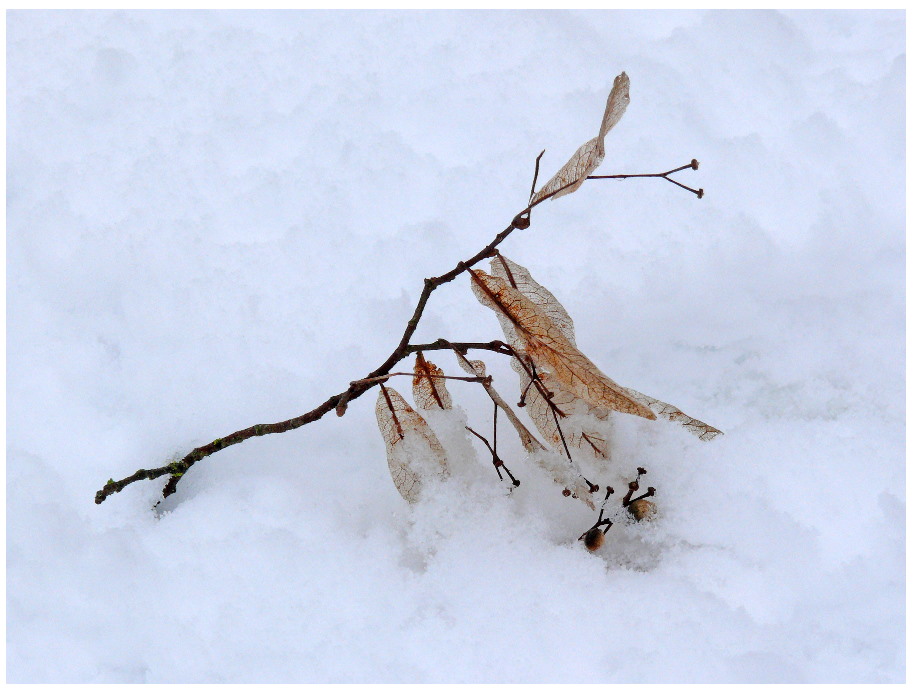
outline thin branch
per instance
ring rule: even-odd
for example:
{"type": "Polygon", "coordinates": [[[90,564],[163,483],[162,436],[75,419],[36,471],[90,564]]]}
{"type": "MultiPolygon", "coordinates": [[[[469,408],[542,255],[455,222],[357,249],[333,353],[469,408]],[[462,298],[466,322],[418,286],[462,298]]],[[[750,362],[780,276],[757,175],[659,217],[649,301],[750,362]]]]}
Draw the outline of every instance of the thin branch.
{"type": "MultiPolygon", "coordinates": [[[[426,279],[413,313],[398,344],[385,361],[362,379],[352,382],[346,390],[330,397],[314,409],[294,418],[272,424],[259,424],[240,430],[194,449],[178,461],[153,469],[142,469],[119,481],[110,480],[95,494],[95,504],[101,504],[110,496],[137,481],[171,475],[163,491],[163,499],[175,492],[179,481],[193,465],[212,454],[256,436],[287,432],[320,419],[333,409],[339,417],[345,413],[349,402],[359,397],[369,390],[399,362],[413,352],[452,348],[452,344],[441,340],[427,345],[411,346],[409,342],[416,330],[431,293],[440,286],[451,281],[484,259],[494,255],[494,250],[516,229],[524,229],[530,226],[530,213],[532,209],[579,182],[576,180],[565,185],[529,204],[486,246],[467,260],[459,262],[453,269],[439,276],[426,279]]],[[[484,349],[506,354],[504,343],[493,342],[486,344],[463,344],[469,349],[484,349]]],[[[667,178],[675,170],[666,172],[650,176],[667,178]]]]}
{"type": "MultiPolygon", "coordinates": [[[[491,380],[491,376],[483,377],[468,377],[444,375],[423,374],[424,377],[428,378],[457,380],[471,382],[483,383],[491,380]]],[[[413,373],[409,372],[396,372],[381,376],[358,380],[350,383],[354,384],[379,383],[387,380],[392,377],[399,376],[408,376],[412,377],[417,376],[413,373]]]]}
{"type": "Polygon", "coordinates": [[[501,469],[505,470],[515,487],[520,486],[520,481],[516,479],[509,469],[499,457],[493,447],[485,437],[477,432],[469,426],[465,426],[465,428],[482,441],[490,452],[493,459],[492,461],[494,466],[501,481],[503,478],[501,474],[501,469]]]}
{"type": "MultiPolygon", "coordinates": [[[[483,388],[496,405],[505,413],[511,423],[515,428],[526,451],[531,453],[537,450],[545,450],[545,448],[520,420],[511,407],[501,396],[491,383],[483,383],[483,388]]],[[[458,344],[451,343],[451,345],[457,357],[467,366],[472,368],[469,361],[465,356],[466,350],[462,351],[458,344]]],[[[512,353],[499,349],[498,353],[510,356],[512,353]]]]}
{"type": "Polygon", "coordinates": [[[694,189],[668,177],[672,174],[687,169],[698,170],[699,162],[694,158],[690,163],[668,171],[663,173],[643,174],[629,174],[607,175],[590,176],[586,179],[618,179],[641,178],[661,178],[690,192],[696,194],[697,198],[702,199],[704,195],[704,189],[694,189]]]}

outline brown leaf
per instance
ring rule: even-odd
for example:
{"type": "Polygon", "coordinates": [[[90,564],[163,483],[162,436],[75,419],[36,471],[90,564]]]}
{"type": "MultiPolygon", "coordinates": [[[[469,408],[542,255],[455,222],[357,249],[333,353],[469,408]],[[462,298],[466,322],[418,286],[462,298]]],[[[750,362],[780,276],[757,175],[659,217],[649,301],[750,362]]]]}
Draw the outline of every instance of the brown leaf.
{"type": "Polygon", "coordinates": [[[523,350],[539,370],[553,375],[558,384],[575,396],[595,407],[601,407],[637,415],[650,419],[656,419],[654,412],[629,396],[625,389],[604,374],[563,335],[559,327],[530,300],[502,279],[478,270],[471,270],[472,286],[476,297],[486,306],[501,314],[514,328],[515,339],[523,345],[523,350]]]}
{"type": "Polygon", "coordinates": [[[535,203],[553,193],[552,199],[556,199],[577,190],[585,180],[602,162],[605,154],[604,139],[606,135],[620,120],[629,103],[629,79],[624,71],[615,78],[613,87],[607,101],[598,136],[588,141],[579,148],[568,161],[541,189],[533,198],[531,203],[535,203]]]}
{"type": "MultiPolygon", "coordinates": [[[[567,339],[575,346],[574,326],[570,316],[552,293],[536,281],[527,269],[500,254],[491,260],[492,274],[507,280],[549,316],[567,339]]],[[[673,405],[653,398],[630,388],[624,388],[632,398],[653,411],[661,418],[680,424],[703,441],[708,441],[724,433],[701,421],[687,415],[673,405]]],[[[532,387],[533,396],[529,404],[528,411],[539,431],[556,446],[544,429],[552,428],[558,443],[559,442],[552,416],[545,401],[532,387]],[[544,411],[549,417],[543,417],[544,411]]],[[[577,439],[579,433],[583,435],[581,444],[577,440],[571,445],[588,448],[591,444],[593,434],[586,425],[579,428],[571,421],[563,425],[564,434],[568,428],[567,438],[577,439]]],[[[547,389],[554,393],[553,402],[568,415],[576,414],[573,409],[566,409],[568,394],[547,377],[541,376],[547,389]]],[[[519,374],[522,391],[531,379],[524,375],[524,368],[514,360],[511,365],[519,374]]],[[[589,406],[587,413],[602,419],[607,418],[607,411],[589,406]]],[[[598,441],[595,446],[602,447],[598,441]]]]}
{"type": "MultiPolygon", "coordinates": [[[[548,373],[538,371],[538,375],[546,390],[554,394],[551,399],[562,415],[562,431],[568,445],[582,450],[599,458],[609,458],[609,447],[604,435],[589,416],[602,420],[606,419],[609,413],[606,409],[592,406],[563,389],[548,373]]],[[[492,274],[507,281],[547,315],[571,344],[575,346],[574,327],[571,316],[551,292],[534,280],[528,269],[498,253],[490,262],[492,274]]],[[[511,366],[518,373],[521,391],[526,391],[526,410],[537,428],[546,440],[557,449],[562,450],[562,441],[549,405],[536,386],[528,386],[531,380],[520,363],[513,358],[511,366]]]]}
{"type": "Polygon", "coordinates": [[[452,399],[446,388],[442,370],[434,364],[426,360],[422,352],[417,352],[412,383],[413,398],[420,409],[452,409],[452,399]]]}
{"type": "Polygon", "coordinates": [[[396,390],[381,385],[376,407],[376,419],[385,443],[388,465],[394,484],[405,500],[412,503],[418,500],[425,481],[438,477],[443,478],[449,475],[448,463],[443,447],[424,419],[412,409],[396,390]]]}
{"type": "Polygon", "coordinates": [[[516,263],[500,253],[490,260],[491,274],[505,280],[544,312],[553,322],[570,342],[575,345],[573,320],[567,311],[550,291],[534,280],[528,269],[516,263]]]}
{"type": "MultiPolygon", "coordinates": [[[[552,394],[551,402],[556,406],[563,435],[569,447],[580,450],[595,457],[605,459],[609,458],[609,446],[603,432],[598,427],[596,420],[605,420],[609,415],[608,410],[590,405],[585,401],[577,398],[559,385],[549,373],[538,371],[538,376],[547,391],[552,394]]],[[[551,407],[535,385],[527,386],[531,379],[522,366],[514,360],[511,367],[519,374],[521,392],[527,391],[525,397],[525,410],[542,436],[558,451],[563,452],[562,440],[551,407]]]]}
{"type": "Polygon", "coordinates": [[[651,409],[660,417],[684,426],[688,431],[704,441],[709,441],[725,433],[697,419],[690,417],[674,406],[641,393],[632,389],[626,389],[632,397],[651,409]]]}
{"type": "MultiPolygon", "coordinates": [[[[521,442],[526,451],[530,453],[536,450],[545,450],[544,447],[524,425],[517,416],[512,408],[500,395],[491,384],[483,382],[483,386],[487,393],[493,401],[506,415],[518,434],[521,442]]],[[[469,360],[460,352],[454,351],[460,365],[469,375],[485,377],[486,373],[485,363],[479,360],[469,360]]]]}

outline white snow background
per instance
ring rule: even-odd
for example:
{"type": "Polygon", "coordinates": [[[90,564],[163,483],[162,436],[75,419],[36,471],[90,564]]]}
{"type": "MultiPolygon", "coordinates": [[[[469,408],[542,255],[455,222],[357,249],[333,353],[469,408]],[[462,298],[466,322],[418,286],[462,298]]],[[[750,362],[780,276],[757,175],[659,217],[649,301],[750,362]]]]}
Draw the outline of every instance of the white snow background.
{"type": "MultiPolygon", "coordinates": [[[[8,16],[8,272],[7,657],[9,681],[567,681],[904,681],[904,13],[885,13],[367,13],[12,12],[8,16]],[[555,293],[575,319],[579,345],[612,379],[669,402],[727,432],[705,444],[675,425],[617,415],[612,461],[594,476],[617,485],[640,464],[658,493],[659,518],[650,525],[617,520],[602,551],[591,555],[575,539],[596,517],[531,466],[504,424],[499,447],[522,486],[510,496],[482,451],[452,453],[453,476],[416,507],[405,504],[392,485],[374,415],[375,390],[311,426],[230,447],[193,467],[158,516],[152,509],[165,480],[136,483],[97,507],[93,495],[107,480],[161,465],[237,428],[299,416],[382,363],[399,339],[425,277],[445,272],[484,246],[526,203],[535,157],[544,147],[542,182],[597,130],[613,77],[625,69],[631,78],[631,106],[608,138],[602,174],[663,171],[699,159],[702,167],[677,178],[707,191],[702,201],[662,180],[590,181],[574,194],[538,207],[530,229],[513,233],[501,248],[555,293]]],[[[414,342],[502,338],[494,314],[476,303],[464,276],[434,292],[414,342]]],[[[450,382],[473,425],[487,431],[492,406],[477,385],[450,382]]],[[[504,396],[515,401],[518,382],[506,363],[485,357],[504,396]]],[[[432,353],[429,360],[462,376],[451,355],[432,353]]],[[[409,398],[409,378],[391,382],[409,398]]]]}

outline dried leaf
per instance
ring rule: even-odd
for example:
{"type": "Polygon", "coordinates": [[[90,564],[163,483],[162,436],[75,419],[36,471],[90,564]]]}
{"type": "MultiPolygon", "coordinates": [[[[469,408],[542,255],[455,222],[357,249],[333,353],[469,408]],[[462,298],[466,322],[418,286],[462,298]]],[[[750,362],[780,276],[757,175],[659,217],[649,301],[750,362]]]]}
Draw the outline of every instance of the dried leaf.
{"type": "Polygon", "coordinates": [[[420,409],[452,409],[452,399],[446,388],[442,370],[434,364],[425,359],[422,352],[417,352],[412,383],[413,398],[420,409]]]}
{"type": "MultiPolygon", "coordinates": [[[[546,450],[543,446],[524,425],[517,416],[512,408],[500,395],[491,384],[483,383],[484,389],[494,402],[506,415],[518,434],[521,442],[526,451],[530,453],[536,450],[546,450]]],[[[485,363],[479,360],[469,360],[459,352],[455,351],[459,364],[467,373],[473,376],[486,377],[485,363]]]]}
{"type": "Polygon", "coordinates": [[[590,405],[585,401],[577,398],[557,383],[550,374],[538,371],[538,376],[547,391],[553,394],[551,401],[557,408],[559,421],[562,431],[561,437],[550,405],[535,385],[528,387],[531,378],[517,361],[513,361],[512,366],[519,375],[519,380],[522,392],[526,391],[525,400],[525,409],[541,435],[557,450],[563,451],[562,436],[571,449],[577,449],[597,458],[605,459],[609,458],[609,446],[604,434],[598,427],[596,420],[605,420],[609,415],[608,410],[590,405]]]}
{"type": "MultiPolygon", "coordinates": [[[[545,389],[553,394],[551,400],[557,407],[561,415],[562,432],[568,445],[600,458],[609,458],[609,447],[604,435],[590,417],[605,420],[609,414],[606,409],[592,406],[563,389],[547,372],[537,372],[545,389]]],[[[566,338],[575,346],[573,321],[567,311],[550,291],[537,282],[526,268],[499,254],[490,261],[492,274],[507,281],[546,314],[566,338]]],[[[562,441],[549,405],[536,386],[528,386],[531,380],[524,368],[517,360],[512,359],[512,368],[518,373],[521,391],[526,391],[526,410],[537,428],[546,440],[557,449],[562,450],[562,441]]],[[[506,318],[504,323],[511,325],[506,318]]]]}
{"type": "Polygon", "coordinates": [[[630,81],[628,75],[624,71],[615,78],[613,86],[608,98],[599,135],[602,140],[610,130],[619,122],[626,110],[630,101],[629,89],[630,85],[630,81]]]}
{"type": "Polygon", "coordinates": [[[443,478],[449,475],[448,464],[443,447],[423,418],[413,410],[396,390],[381,386],[376,406],[376,413],[379,429],[385,442],[388,465],[394,484],[405,500],[412,503],[418,500],[425,481],[436,477],[443,478]]]}
{"type": "Polygon", "coordinates": [[[598,136],[588,141],[579,148],[568,161],[541,189],[533,198],[532,204],[552,194],[554,200],[577,190],[585,180],[603,161],[605,153],[604,138],[611,128],[616,125],[624,113],[630,101],[628,76],[623,72],[615,78],[613,87],[608,99],[598,136]]]}
{"type": "Polygon", "coordinates": [[[651,409],[660,417],[684,426],[688,431],[704,441],[709,441],[725,433],[697,419],[690,417],[674,406],[641,393],[632,389],[626,389],[632,397],[651,409]]]}
{"type": "Polygon", "coordinates": [[[523,350],[540,371],[553,375],[558,384],[575,396],[594,406],[633,414],[650,419],[656,419],[654,412],[629,396],[626,390],[604,374],[563,335],[559,327],[530,300],[502,279],[479,270],[471,270],[473,291],[481,303],[504,316],[514,328],[515,338],[523,343],[523,350]]]}
{"type": "MultiPolygon", "coordinates": [[[[537,282],[526,268],[499,254],[491,260],[492,273],[507,280],[546,314],[572,344],[576,344],[573,321],[568,313],[551,292],[537,282]]],[[[656,399],[630,388],[624,388],[632,398],[649,408],[660,417],[679,424],[702,440],[708,441],[724,433],[701,421],[687,415],[673,405],[656,399]]],[[[556,439],[555,424],[546,402],[532,387],[533,395],[528,404],[528,411],[538,429],[552,444],[556,445],[545,430],[552,428],[556,439]]],[[[595,434],[585,425],[579,428],[571,420],[562,426],[568,438],[576,439],[582,434],[581,444],[577,441],[569,444],[587,449],[600,433],[595,434]]],[[[553,401],[562,411],[571,416],[576,412],[566,407],[568,394],[547,377],[541,376],[547,389],[554,393],[553,401]]],[[[522,392],[531,379],[525,375],[523,367],[514,360],[511,365],[519,374],[522,392]]],[[[607,418],[607,411],[589,406],[587,413],[602,419],[607,418]]],[[[601,448],[599,440],[594,445],[601,448]]]]}
{"type": "Polygon", "coordinates": [[[529,270],[509,259],[500,253],[490,260],[491,274],[505,280],[544,312],[553,322],[570,342],[575,345],[573,320],[566,310],[551,292],[534,280],[529,270]]]}
{"type": "Polygon", "coordinates": [[[576,191],[583,184],[586,179],[603,161],[605,154],[603,138],[595,137],[584,144],[578,149],[564,166],[548,181],[534,197],[530,203],[534,203],[552,194],[553,200],[576,191]]]}

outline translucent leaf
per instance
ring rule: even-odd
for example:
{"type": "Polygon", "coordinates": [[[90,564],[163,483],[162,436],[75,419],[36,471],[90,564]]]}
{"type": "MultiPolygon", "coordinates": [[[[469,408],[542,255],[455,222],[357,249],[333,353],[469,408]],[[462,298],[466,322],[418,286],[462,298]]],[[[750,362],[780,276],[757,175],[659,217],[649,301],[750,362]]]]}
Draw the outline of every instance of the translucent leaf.
{"type": "Polygon", "coordinates": [[[630,101],[629,90],[630,80],[624,71],[615,78],[613,87],[608,97],[598,136],[588,141],[579,148],[568,161],[541,189],[532,199],[534,203],[554,193],[551,199],[556,199],[577,190],[585,180],[602,162],[605,154],[604,141],[605,136],[621,119],[630,101]]]}
{"type": "MultiPolygon", "coordinates": [[[[598,458],[609,458],[609,446],[603,433],[589,416],[602,420],[606,419],[609,413],[606,409],[592,406],[563,389],[548,373],[540,372],[539,377],[546,390],[554,394],[551,399],[561,414],[562,433],[570,448],[577,448],[598,458]]],[[[573,320],[567,311],[550,291],[537,282],[526,268],[499,254],[491,260],[492,274],[503,279],[529,299],[549,317],[571,344],[575,345],[573,320]]],[[[520,363],[513,358],[511,366],[518,374],[522,393],[526,391],[526,409],[536,427],[546,440],[558,450],[562,450],[562,439],[557,428],[550,406],[537,387],[528,385],[531,380],[520,363]]],[[[503,317],[505,322],[514,330],[508,319],[503,317]]]]}
{"type": "Polygon", "coordinates": [[[697,419],[690,417],[674,406],[641,393],[632,389],[626,389],[632,397],[651,409],[660,417],[684,426],[688,431],[704,441],[709,441],[725,433],[697,419]]]}
{"type": "Polygon", "coordinates": [[[505,280],[544,312],[553,322],[570,342],[575,345],[573,320],[566,310],[551,292],[534,280],[528,269],[512,261],[503,255],[499,254],[491,259],[490,265],[492,274],[505,280]]]}
{"type": "MultiPolygon", "coordinates": [[[[566,310],[551,292],[537,282],[526,268],[500,254],[491,260],[493,274],[508,281],[549,316],[567,339],[575,346],[574,325],[566,310]]],[[[661,418],[680,424],[703,441],[708,441],[724,433],[701,421],[687,415],[673,405],[653,398],[630,388],[623,388],[631,397],[656,413],[661,418]]],[[[556,445],[543,429],[552,427],[556,438],[558,438],[549,408],[540,395],[535,391],[527,409],[538,429],[548,441],[556,445]],[[548,419],[543,419],[543,411],[549,415],[548,419]]],[[[581,435],[581,443],[569,444],[588,449],[600,434],[586,424],[580,428],[570,420],[562,425],[568,441],[581,435]]],[[[554,393],[553,402],[571,417],[576,411],[566,407],[567,394],[547,376],[541,376],[547,389],[554,393]]],[[[516,360],[511,364],[519,374],[522,392],[530,380],[524,373],[524,369],[516,360]]],[[[602,419],[607,418],[607,411],[589,406],[587,413],[602,419]]],[[[594,447],[606,447],[606,442],[602,445],[596,441],[594,447]]]]}
{"type": "Polygon", "coordinates": [[[531,203],[534,203],[551,194],[554,200],[577,190],[591,173],[601,164],[605,155],[604,142],[602,138],[596,137],[582,144],[569,160],[535,195],[531,203]]]}
{"type": "Polygon", "coordinates": [[[502,279],[479,270],[472,270],[472,287],[477,298],[486,306],[503,315],[514,328],[515,339],[523,343],[523,350],[539,370],[552,375],[559,385],[569,392],[593,406],[624,412],[651,419],[657,418],[650,409],[630,396],[625,389],[604,374],[563,335],[559,327],[530,300],[502,279]]]}
{"type": "Polygon", "coordinates": [[[443,478],[449,475],[447,459],[442,445],[422,417],[412,409],[396,390],[381,386],[376,404],[376,419],[385,443],[388,465],[394,484],[405,500],[412,503],[417,501],[426,481],[435,478],[443,478]]]}
{"type": "Polygon", "coordinates": [[[563,436],[570,449],[576,449],[594,457],[604,459],[609,458],[609,446],[605,435],[598,427],[596,420],[605,420],[609,415],[608,410],[590,405],[585,401],[577,398],[558,384],[549,373],[538,371],[538,375],[546,390],[554,395],[550,400],[558,410],[557,415],[562,431],[560,435],[551,407],[535,385],[527,386],[531,379],[522,366],[514,360],[511,365],[519,375],[520,389],[525,395],[525,409],[537,429],[548,443],[562,453],[564,449],[562,442],[563,436]]]}
{"type": "Polygon", "coordinates": [[[630,85],[630,81],[628,75],[624,71],[615,78],[613,86],[608,98],[599,134],[599,138],[603,139],[610,130],[619,122],[626,110],[630,101],[629,89],[630,85]]]}
{"type": "Polygon", "coordinates": [[[438,367],[424,358],[423,354],[419,352],[416,357],[412,382],[412,390],[414,399],[419,409],[452,409],[452,399],[445,385],[445,379],[441,378],[443,371],[438,367]]]}
{"type": "MultiPolygon", "coordinates": [[[[487,393],[494,402],[506,415],[518,434],[521,442],[526,451],[530,453],[536,450],[545,450],[543,446],[524,425],[517,416],[512,408],[500,395],[491,384],[484,383],[483,386],[487,393]]],[[[469,374],[475,376],[486,376],[486,370],[485,363],[479,360],[469,360],[459,352],[455,352],[460,366],[469,374]]]]}

